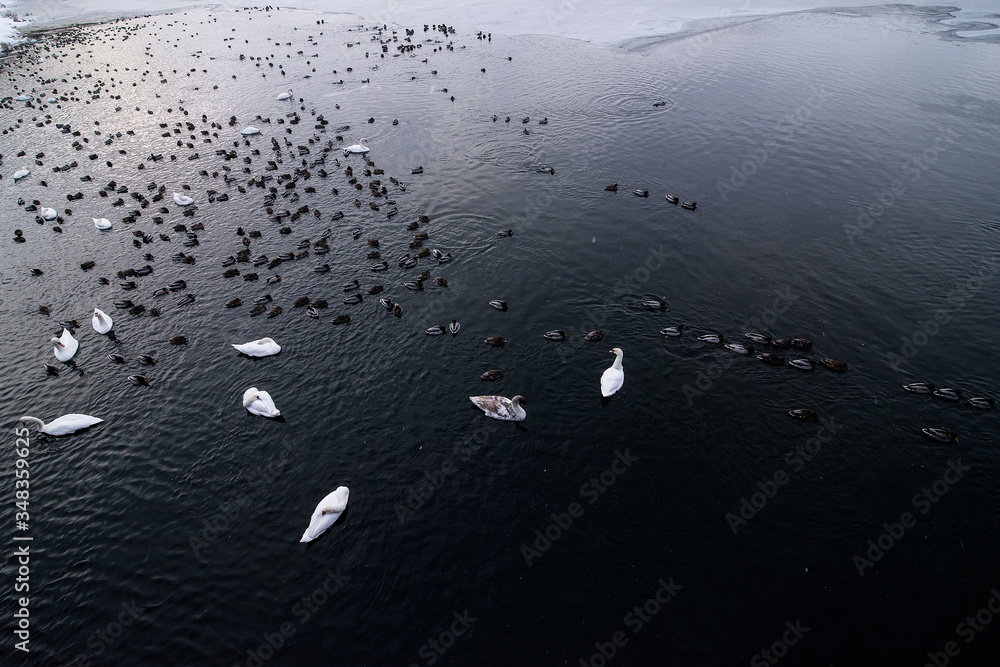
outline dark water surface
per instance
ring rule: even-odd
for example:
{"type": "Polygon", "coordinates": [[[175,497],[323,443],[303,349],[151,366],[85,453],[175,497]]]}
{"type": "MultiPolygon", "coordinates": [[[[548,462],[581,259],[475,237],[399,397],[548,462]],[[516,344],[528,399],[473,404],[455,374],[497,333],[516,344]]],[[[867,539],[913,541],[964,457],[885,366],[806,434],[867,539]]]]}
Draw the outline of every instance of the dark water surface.
{"type": "MultiPolygon", "coordinates": [[[[405,32],[378,58],[389,33],[306,12],[175,13],[77,29],[78,40],[3,62],[7,95],[64,96],[58,104],[4,102],[0,192],[4,386],[0,401],[9,431],[1,488],[12,499],[16,418],[84,412],[106,422],[62,439],[31,434],[30,530],[15,531],[13,499],[0,512],[7,534],[31,535],[31,654],[10,664],[209,665],[605,664],[634,665],[765,664],[762,649],[789,665],[920,664],[954,640],[967,666],[1000,654],[997,623],[956,627],[983,607],[999,585],[997,412],[904,392],[900,384],[922,380],[982,397],[996,394],[997,285],[1000,83],[998,45],[954,37],[931,11],[884,10],[790,14],[629,53],[556,38],[451,36],[413,26],[419,49],[396,56],[405,32]],[[760,347],[790,359],[832,357],[850,365],[846,373],[770,366],[695,338],[710,331],[743,343],[746,330],[813,340],[812,352],[760,347]],[[222,278],[222,260],[243,248],[236,226],[261,232],[249,248],[272,259],[330,228],[329,252],[267,268],[235,264],[258,282],[222,278]],[[340,484],[352,490],[344,519],[309,546],[297,543],[317,502],[340,484]],[[365,136],[389,195],[375,199],[346,182],[345,165],[367,186],[361,158],[321,150],[365,136]],[[528,417],[522,428],[485,419],[465,397],[485,393],[526,396],[528,417]],[[79,319],[75,365],[46,377],[57,321],[79,319]],[[427,247],[453,253],[454,262],[398,268],[420,214],[427,247]],[[598,385],[612,346],[624,349],[625,387],[603,406],[598,385]],[[401,320],[385,313],[375,296],[344,306],[341,283],[354,278],[403,304],[401,320]],[[250,416],[240,403],[250,385],[269,391],[285,421],[250,416]],[[121,222],[140,203],[126,194],[97,195],[110,179],[150,198],[149,182],[166,185],[165,198],[121,222]],[[245,184],[256,175],[276,176],[274,212],[310,207],[299,219],[275,222],[263,207],[266,190],[245,184]],[[267,335],[283,346],[279,356],[250,360],[228,346],[267,335]],[[35,199],[64,213],[61,235],[23,209],[35,199]],[[154,272],[125,293],[115,271],[144,266],[149,251],[154,272]],[[254,298],[267,293],[285,312],[272,319],[248,316],[254,298]],[[116,341],[96,334],[89,324],[94,306],[112,314],[116,341]],[[425,269],[450,283],[414,293],[401,285],[425,269]],[[169,196],[187,183],[197,204],[195,216],[185,218],[169,196]],[[954,430],[959,443],[943,446],[921,436],[924,426],[954,430]],[[330,301],[317,320],[291,304],[301,296],[330,301]],[[371,273],[367,238],[377,238],[389,271],[371,273]],[[113,308],[119,298],[162,309],[158,318],[113,308]],[[461,321],[458,336],[427,337],[426,326],[461,321]],[[820,413],[823,423],[797,423],[786,411],[804,407],[820,413]],[[172,226],[204,223],[193,249],[172,226]],[[868,567],[858,561],[880,537],[889,550],[868,567]],[[244,144],[229,116],[264,130],[244,144]],[[900,537],[882,536],[906,511],[915,519],[900,537]],[[760,511],[732,530],[744,497],[760,511]],[[668,192],[699,203],[693,212],[665,202],[668,192]],[[151,294],[179,278],[188,289],[157,298],[151,294]],[[91,216],[110,218],[112,231],[95,231],[91,216]],[[687,325],[681,338],[664,339],[659,330],[687,325]],[[478,378],[491,367],[505,374],[496,384],[478,378]],[[659,313],[641,308],[652,297],[669,304],[659,313]],[[570,334],[562,343],[542,338],[552,328],[570,334]],[[170,261],[181,250],[197,257],[194,265],[170,261]],[[482,344],[492,334],[508,338],[503,349],[482,344]],[[496,297],[511,303],[505,314],[486,305],[496,297]],[[605,340],[587,343],[582,334],[599,327],[605,340]],[[137,250],[133,229],[155,239],[137,250]],[[304,163],[313,176],[285,182],[304,163]],[[134,372],[148,376],[148,388],[127,381],[134,372]],[[296,102],[274,100],[291,86],[296,102]],[[208,188],[230,197],[210,203],[208,188]],[[33,174],[14,184],[23,163],[33,174]]],[[[15,559],[4,557],[3,617],[14,613],[15,559]]]]}

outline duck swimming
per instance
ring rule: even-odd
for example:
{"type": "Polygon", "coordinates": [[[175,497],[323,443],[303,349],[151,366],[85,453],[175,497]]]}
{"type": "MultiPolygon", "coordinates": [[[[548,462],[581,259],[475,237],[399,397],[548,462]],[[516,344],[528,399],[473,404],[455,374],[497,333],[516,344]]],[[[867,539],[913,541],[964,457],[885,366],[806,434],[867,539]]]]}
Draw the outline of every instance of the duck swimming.
{"type": "Polygon", "coordinates": [[[749,354],[753,351],[742,344],[736,343],[729,343],[724,345],[726,348],[738,354],[745,355],[749,354]]]}
{"type": "Polygon", "coordinates": [[[37,418],[29,416],[22,416],[19,421],[32,423],[36,424],[38,432],[45,433],[49,435],[58,436],[67,435],[86,428],[103,421],[102,419],[83,414],[67,414],[56,419],[46,424],[41,420],[37,418]]]}
{"type": "Polygon", "coordinates": [[[616,347],[609,351],[616,355],[616,359],[612,366],[605,370],[601,378],[601,389],[602,397],[609,397],[617,392],[623,386],[624,378],[624,374],[622,365],[623,353],[621,349],[616,347]]]}
{"type": "Polygon", "coordinates": [[[824,366],[835,371],[847,371],[847,364],[843,362],[834,359],[828,358],[824,358],[819,361],[824,366]]]}
{"type": "Polygon", "coordinates": [[[233,348],[246,355],[252,357],[263,357],[275,355],[281,351],[281,348],[272,338],[267,337],[242,344],[231,344],[233,348]]]}
{"type": "Polygon", "coordinates": [[[276,407],[269,394],[265,391],[258,391],[256,387],[251,387],[243,394],[243,406],[253,414],[269,418],[275,418],[280,416],[280,412],[276,407]]]}
{"type": "Polygon", "coordinates": [[[454,336],[459,332],[461,327],[460,323],[453,319],[449,323],[448,327],[451,334],[454,336]]]}
{"type": "Polygon", "coordinates": [[[963,398],[963,393],[959,390],[951,388],[939,388],[933,391],[934,395],[940,398],[951,401],[957,401],[963,398]]]}
{"type": "Polygon", "coordinates": [[[762,353],[757,355],[757,358],[771,365],[782,365],[784,362],[784,358],[776,354],[770,353],[762,353]]]}
{"type": "Polygon", "coordinates": [[[815,422],[819,419],[817,413],[809,409],[803,408],[790,410],[788,414],[792,417],[801,421],[811,422],[815,422]]]}
{"type": "Polygon", "coordinates": [[[808,359],[796,359],[789,361],[789,365],[802,370],[813,370],[815,366],[814,362],[808,359]]]}
{"type": "Polygon", "coordinates": [[[968,403],[973,407],[980,409],[991,409],[995,404],[995,399],[982,397],[973,397],[968,399],[968,403]]]}
{"type": "Polygon", "coordinates": [[[910,392],[924,394],[929,394],[936,390],[936,387],[932,384],[924,382],[906,384],[902,385],[905,390],[910,392]]]}
{"type": "Polygon", "coordinates": [[[311,517],[310,523],[300,539],[300,543],[307,543],[313,541],[334,524],[346,509],[349,497],[349,488],[341,486],[322,499],[316,507],[311,517]]]}
{"type": "Polygon", "coordinates": [[[492,369],[485,372],[480,376],[481,380],[488,381],[495,381],[501,379],[502,375],[501,371],[494,369],[492,369]]]}
{"type": "Polygon", "coordinates": [[[704,334],[697,337],[700,341],[716,344],[720,343],[723,337],[718,334],[704,334]]]}
{"type": "Polygon", "coordinates": [[[588,332],[585,336],[585,340],[592,342],[594,342],[602,340],[604,336],[603,330],[595,330],[588,332]]]}
{"type": "Polygon", "coordinates": [[[940,428],[929,427],[922,429],[922,433],[936,442],[945,443],[957,443],[958,439],[957,434],[945,430],[940,428]]]}
{"type": "Polygon", "coordinates": [[[50,342],[56,343],[53,352],[57,359],[62,362],[66,362],[72,359],[78,351],[79,343],[72,335],[68,329],[64,328],[61,336],[57,338],[53,337],[50,342]]]}
{"type": "Polygon", "coordinates": [[[489,305],[493,308],[499,311],[504,312],[508,311],[509,305],[505,301],[497,299],[489,301],[489,305]]]}
{"type": "Polygon", "coordinates": [[[543,334],[544,338],[550,340],[559,341],[567,339],[567,334],[561,330],[551,330],[543,334]]]}
{"type": "Polygon", "coordinates": [[[490,417],[498,420],[520,422],[526,418],[526,402],[523,396],[517,395],[511,399],[501,396],[469,396],[470,401],[490,417]]]}
{"type": "Polygon", "coordinates": [[[490,346],[498,347],[502,346],[506,343],[506,339],[501,336],[490,336],[483,341],[490,346]]]}
{"type": "Polygon", "coordinates": [[[446,333],[446,328],[441,325],[435,325],[425,329],[425,334],[433,336],[441,335],[446,333]]]}
{"type": "Polygon", "coordinates": [[[113,326],[113,322],[112,318],[98,308],[95,307],[92,319],[92,325],[96,332],[103,335],[108,334],[111,330],[113,326]]]}

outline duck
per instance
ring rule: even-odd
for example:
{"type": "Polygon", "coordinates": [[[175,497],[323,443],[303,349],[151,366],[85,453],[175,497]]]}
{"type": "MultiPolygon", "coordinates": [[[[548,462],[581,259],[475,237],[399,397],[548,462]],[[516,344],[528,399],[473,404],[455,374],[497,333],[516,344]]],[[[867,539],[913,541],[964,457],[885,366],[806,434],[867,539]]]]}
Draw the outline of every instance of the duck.
{"type": "Polygon", "coordinates": [[[425,329],[425,334],[433,336],[437,336],[446,333],[446,328],[441,325],[435,325],[425,329]]]}
{"type": "Polygon", "coordinates": [[[739,343],[729,343],[724,345],[726,348],[738,354],[745,355],[751,354],[753,350],[739,343]]]}
{"type": "Polygon", "coordinates": [[[145,376],[141,375],[129,375],[127,379],[133,384],[137,386],[148,386],[149,382],[145,376]]]}
{"type": "Polygon", "coordinates": [[[251,357],[263,357],[275,355],[281,351],[281,348],[272,338],[267,337],[242,344],[232,344],[232,347],[244,354],[251,357]]]}
{"type": "Polygon", "coordinates": [[[660,330],[660,334],[665,337],[678,337],[682,335],[682,331],[686,328],[683,324],[678,326],[667,327],[660,330]]]}
{"type": "Polygon", "coordinates": [[[147,354],[138,354],[137,358],[141,365],[148,366],[155,365],[156,361],[151,355],[147,354]]]}
{"type": "Polygon", "coordinates": [[[517,395],[510,399],[502,396],[484,395],[486,396],[469,396],[470,401],[490,417],[498,420],[520,422],[526,418],[526,402],[523,396],[517,395]]]}
{"type": "Polygon", "coordinates": [[[496,381],[502,378],[502,373],[500,370],[492,369],[488,370],[481,374],[480,378],[484,381],[496,381]]]}
{"type": "Polygon", "coordinates": [[[649,190],[635,189],[632,192],[634,195],[646,198],[649,196],[649,190]]]}
{"type": "Polygon", "coordinates": [[[335,316],[331,319],[331,323],[335,325],[339,325],[344,324],[350,322],[350,316],[346,314],[340,314],[335,316]]]}
{"type": "Polygon", "coordinates": [[[937,389],[933,384],[922,382],[906,384],[902,385],[905,390],[910,392],[923,394],[927,394],[931,393],[937,389]]]}
{"type": "Polygon", "coordinates": [[[497,299],[489,301],[489,305],[493,308],[499,311],[504,312],[508,311],[509,305],[505,301],[497,299]]]}
{"type": "Polygon", "coordinates": [[[796,359],[789,361],[789,365],[802,370],[814,370],[815,364],[811,359],[802,359],[796,359]]]}
{"type": "Polygon", "coordinates": [[[32,423],[36,424],[38,432],[54,436],[58,436],[67,435],[104,421],[103,419],[83,414],[75,414],[70,414],[64,415],[46,424],[40,419],[29,416],[22,416],[19,421],[32,423]]]}
{"type": "Polygon", "coordinates": [[[699,341],[701,341],[715,344],[720,343],[723,338],[720,334],[711,333],[709,334],[704,334],[697,337],[699,341]]]}
{"type": "Polygon", "coordinates": [[[78,351],[79,343],[72,335],[68,329],[64,328],[60,337],[52,337],[51,342],[55,343],[54,354],[59,361],[66,362],[72,359],[78,351]]]}
{"type": "Polygon", "coordinates": [[[176,204],[180,206],[188,206],[194,202],[194,199],[189,196],[180,193],[174,192],[173,194],[173,198],[176,204]]]}
{"type": "Polygon", "coordinates": [[[940,398],[951,401],[957,401],[963,398],[963,393],[959,390],[951,388],[939,388],[933,391],[934,395],[940,398]]]}
{"type": "Polygon", "coordinates": [[[95,308],[92,320],[93,327],[97,333],[104,335],[109,333],[113,326],[113,321],[111,317],[98,308],[95,308]]]}
{"type": "Polygon", "coordinates": [[[809,409],[803,408],[790,410],[788,413],[790,416],[801,421],[811,422],[815,422],[819,419],[817,413],[809,409]]]}
{"type": "Polygon", "coordinates": [[[550,330],[543,334],[544,338],[550,340],[559,341],[564,340],[568,337],[565,331],[559,330],[550,330]]]}
{"type": "Polygon", "coordinates": [[[605,187],[605,191],[616,192],[617,192],[618,188],[618,184],[616,183],[612,183],[614,184],[610,184],[605,187]]]}
{"type": "Polygon", "coordinates": [[[96,229],[101,230],[108,230],[112,228],[112,223],[108,219],[104,218],[93,218],[96,229]]]}
{"type": "Polygon", "coordinates": [[[461,325],[460,323],[453,319],[449,323],[448,328],[453,337],[460,331],[461,325]]]}
{"type": "Polygon", "coordinates": [[[947,443],[956,443],[958,440],[958,435],[940,428],[929,427],[922,429],[922,433],[936,442],[947,443]]]}
{"type": "Polygon", "coordinates": [[[264,391],[260,391],[255,387],[251,387],[244,392],[243,399],[243,406],[253,414],[269,418],[275,418],[280,416],[280,412],[276,407],[268,392],[264,391]]]}
{"type": "Polygon", "coordinates": [[[664,309],[666,305],[663,301],[656,299],[648,299],[641,301],[642,307],[647,310],[660,310],[664,309]]]}
{"type": "Polygon", "coordinates": [[[771,365],[782,365],[784,362],[784,358],[776,354],[770,353],[762,353],[757,355],[757,358],[771,365]]]}
{"type": "Polygon", "coordinates": [[[368,145],[368,140],[365,138],[361,138],[358,144],[343,147],[343,149],[345,156],[349,154],[364,154],[369,152],[370,148],[368,145]]]}
{"type": "Polygon", "coordinates": [[[311,517],[310,523],[300,539],[300,543],[307,543],[313,541],[333,525],[346,509],[349,497],[349,489],[344,486],[340,486],[322,499],[316,507],[311,517]]]}
{"type": "Polygon", "coordinates": [[[682,201],[680,205],[683,208],[687,210],[695,210],[697,206],[697,203],[692,201],[682,201]]]}
{"type": "Polygon", "coordinates": [[[287,92],[279,94],[276,99],[280,101],[291,99],[292,95],[292,89],[289,89],[287,92]]]}
{"type": "Polygon", "coordinates": [[[592,330],[585,335],[585,340],[592,342],[596,342],[602,340],[604,336],[603,330],[592,330]]]}
{"type": "Polygon", "coordinates": [[[972,397],[968,399],[968,403],[973,407],[980,409],[991,409],[995,404],[995,399],[983,397],[972,397]]]}
{"type": "Polygon", "coordinates": [[[601,378],[601,390],[603,398],[609,397],[619,391],[623,384],[624,380],[624,374],[622,364],[623,352],[620,348],[616,347],[608,352],[616,354],[616,359],[612,366],[605,370],[601,378]]]}
{"type": "Polygon", "coordinates": [[[750,340],[758,344],[765,345],[771,343],[771,338],[763,334],[750,332],[752,333],[745,333],[744,336],[750,340]]]}
{"type": "Polygon", "coordinates": [[[666,194],[665,197],[666,201],[672,204],[676,205],[678,204],[680,200],[678,196],[670,194],[666,194]]]}
{"type": "Polygon", "coordinates": [[[502,346],[506,343],[506,339],[501,336],[490,336],[483,341],[490,346],[498,347],[502,346]]]}
{"type": "Polygon", "coordinates": [[[847,371],[847,364],[841,361],[836,360],[831,358],[822,358],[820,361],[821,364],[829,369],[836,371],[847,371]]]}

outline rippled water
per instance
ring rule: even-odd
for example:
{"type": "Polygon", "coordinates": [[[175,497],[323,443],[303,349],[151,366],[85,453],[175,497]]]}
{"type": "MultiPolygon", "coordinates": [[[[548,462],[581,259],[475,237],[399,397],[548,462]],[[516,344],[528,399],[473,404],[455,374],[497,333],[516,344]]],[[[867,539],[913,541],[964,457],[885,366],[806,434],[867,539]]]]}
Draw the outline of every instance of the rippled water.
{"type": "MultiPolygon", "coordinates": [[[[414,25],[421,49],[381,58],[378,40],[392,36],[310,12],[212,14],[202,10],[82,28],[80,43],[51,47],[37,66],[3,63],[9,94],[52,91],[80,98],[41,108],[10,103],[3,110],[2,398],[13,446],[15,418],[85,412],[106,419],[102,425],[66,438],[31,436],[31,659],[22,664],[601,664],[590,657],[622,630],[617,664],[736,664],[781,640],[786,621],[808,627],[783,664],[922,661],[957,640],[967,664],[997,653],[996,632],[988,626],[967,645],[955,626],[984,606],[996,583],[996,413],[902,391],[913,380],[961,388],[967,395],[994,395],[999,362],[990,347],[997,327],[998,46],[957,37],[937,21],[947,15],[901,9],[791,14],[629,52],[545,37],[446,37],[414,25]],[[310,205],[296,222],[270,220],[263,189],[236,189],[257,174],[288,174],[311,163],[344,124],[344,144],[366,137],[400,214],[360,207],[342,169],[363,161],[332,151],[292,191],[273,180],[276,211],[310,205]],[[782,356],[836,357],[850,369],[772,367],[696,339],[707,331],[745,342],[743,331],[807,337],[813,352],[782,356]],[[259,231],[250,256],[291,251],[330,228],[330,253],[258,271],[261,280],[223,279],[221,261],[243,247],[236,226],[259,231]],[[297,543],[316,502],[341,484],[352,489],[345,517],[309,546],[297,543]],[[131,225],[97,191],[111,179],[147,196],[146,183],[166,186],[165,203],[153,203],[131,225]],[[489,422],[465,398],[473,393],[523,394],[529,402],[523,427],[489,422]],[[426,214],[427,245],[455,255],[450,264],[397,268],[414,232],[404,228],[426,214]],[[910,510],[917,523],[860,577],[854,557],[910,510]],[[80,350],[72,366],[47,378],[59,320],[79,319],[80,350]],[[781,470],[789,476],[763,508],[734,534],[726,517],[781,470]],[[380,283],[406,313],[391,317],[372,295],[359,305],[342,305],[342,282],[380,283]],[[623,390],[603,406],[597,391],[610,347],[622,347],[627,378],[623,390]],[[969,469],[924,515],[913,499],[959,458],[969,469]],[[283,422],[249,416],[239,404],[250,385],[269,391],[283,422]],[[662,579],[682,587],[637,630],[633,608],[654,597],[662,579]],[[271,335],[284,348],[278,357],[249,359],[228,344],[271,335]],[[62,235],[38,224],[17,198],[65,209],[62,235]],[[88,325],[93,306],[115,317],[115,341],[99,336],[88,325]],[[268,293],[285,311],[274,319],[248,316],[254,298],[268,293]],[[148,263],[154,274],[136,279],[138,289],[123,293],[115,272],[148,263]],[[132,316],[112,306],[123,297],[162,309],[160,317],[132,316]],[[401,283],[426,269],[449,286],[406,291],[401,283]],[[331,307],[312,320],[291,303],[300,296],[328,300],[331,307]],[[203,222],[199,246],[187,250],[171,227],[203,222]],[[377,238],[390,270],[372,274],[365,239],[377,238]],[[198,208],[186,219],[169,200],[189,184],[198,208]],[[784,414],[808,406],[826,419],[826,432],[784,414]],[[921,428],[941,426],[960,442],[947,447],[923,438],[921,428]],[[55,123],[68,123],[91,141],[76,152],[55,123]],[[794,459],[794,449],[835,431],[811,459],[794,459]],[[529,566],[521,547],[544,548],[535,531],[559,535],[529,566]],[[457,319],[457,337],[424,335],[424,328],[457,319]],[[241,143],[229,116],[264,129],[241,143]],[[274,137],[282,145],[278,171],[264,171],[274,137]],[[183,278],[188,290],[153,298],[156,289],[183,278]],[[665,202],[665,193],[698,202],[697,211],[665,202]],[[154,234],[154,242],[135,249],[132,230],[154,234]],[[111,218],[115,229],[99,233],[90,216],[111,218]],[[170,261],[182,249],[198,258],[194,266],[170,261]],[[665,339],[659,330],[683,324],[681,338],[665,339]],[[229,193],[229,202],[209,202],[206,189],[229,193]],[[666,309],[644,310],[641,300],[661,298],[666,309]],[[12,174],[25,163],[34,173],[14,184],[12,174]],[[566,342],[544,339],[545,330],[564,329],[566,342]],[[239,159],[223,162],[215,150],[235,148],[239,159]],[[486,304],[499,297],[512,305],[502,314],[486,304]],[[606,337],[590,344],[582,334],[599,327],[606,337]],[[493,384],[478,379],[483,370],[504,372],[493,384]],[[128,374],[145,373],[150,385],[135,387],[128,374]],[[483,344],[485,336],[504,335],[503,348],[483,344]],[[156,356],[155,367],[139,367],[136,355],[156,356]],[[273,99],[290,87],[300,104],[273,99]]],[[[4,493],[13,494],[11,467],[4,466],[4,493]]],[[[3,525],[13,526],[13,504],[4,504],[3,525]]]]}

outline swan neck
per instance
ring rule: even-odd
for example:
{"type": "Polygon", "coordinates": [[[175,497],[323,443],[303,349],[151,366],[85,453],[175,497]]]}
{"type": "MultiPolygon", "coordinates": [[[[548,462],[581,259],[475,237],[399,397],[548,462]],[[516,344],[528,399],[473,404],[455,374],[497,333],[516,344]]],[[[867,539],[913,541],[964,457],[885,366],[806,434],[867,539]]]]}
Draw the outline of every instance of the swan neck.
{"type": "Polygon", "coordinates": [[[34,417],[28,416],[24,416],[18,421],[35,423],[37,425],[38,431],[41,431],[45,426],[44,422],[40,419],[34,417]]]}
{"type": "Polygon", "coordinates": [[[252,395],[244,397],[243,404],[245,408],[249,408],[254,402],[258,397],[257,393],[252,395]]]}
{"type": "Polygon", "coordinates": [[[616,352],[616,359],[613,365],[615,369],[620,371],[623,370],[622,363],[623,356],[623,352],[616,352]]]}

